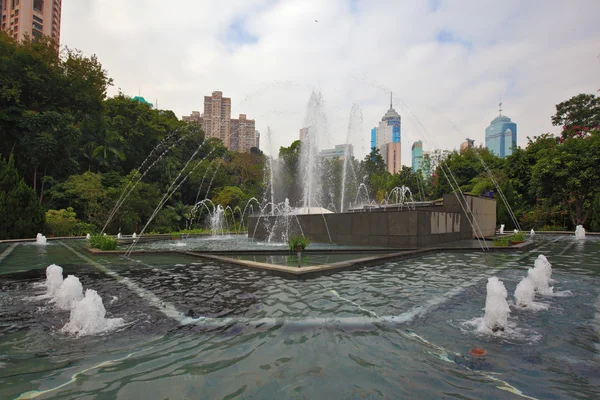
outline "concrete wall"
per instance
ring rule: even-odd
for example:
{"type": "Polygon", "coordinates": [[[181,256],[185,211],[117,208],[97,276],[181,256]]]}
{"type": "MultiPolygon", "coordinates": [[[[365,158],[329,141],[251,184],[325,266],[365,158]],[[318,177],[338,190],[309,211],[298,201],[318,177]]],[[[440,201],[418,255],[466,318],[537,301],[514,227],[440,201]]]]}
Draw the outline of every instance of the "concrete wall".
{"type": "MultiPolygon", "coordinates": [[[[271,217],[250,217],[248,225],[249,236],[259,240],[266,240],[273,225],[275,225],[275,236],[280,237],[287,228],[290,235],[298,235],[302,232],[316,242],[329,242],[348,245],[361,245],[402,248],[415,248],[431,246],[449,242],[473,238],[474,233],[471,225],[461,209],[460,204],[454,195],[445,196],[443,206],[429,206],[414,210],[395,210],[391,209],[362,212],[271,217]]],[[[470,207],[485,236],[494,236],[496,220],[494,200],[469,196],[465,196],[470,207]]]]}
{"type": "Polygon", "coordinates": [[[496,229],[496,200],[488,198],[465,195],[466,203],[462,199],[459,201],[456,195],[453,194],[449,195],[444,195],[444,203],[443,207],[445,211],[463,213],[461,206],[461,202],[465,210],[470,210],[469,217],[474,219],[474,223],[475,227],[472,231],[472,237],[476,238],[477,236],[490,237],[494,236],[496,229]]]}

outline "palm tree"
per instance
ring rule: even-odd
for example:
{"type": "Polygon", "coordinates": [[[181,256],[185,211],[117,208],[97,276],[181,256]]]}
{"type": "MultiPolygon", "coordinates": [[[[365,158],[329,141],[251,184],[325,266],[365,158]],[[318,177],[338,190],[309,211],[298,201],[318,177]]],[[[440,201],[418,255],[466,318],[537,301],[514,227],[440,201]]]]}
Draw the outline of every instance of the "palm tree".
{"type": "Polygon", "coordinates": [[[107,129],[99,132],[95,139],[98,144],[93,151],[93,157],[98,163],[98,173],[101,166],[106,167],[110,165],[116,159],[123,161],[127,158],[122,151],[123,144],[124,142],[122,137],[116,131],[107,129]]]}

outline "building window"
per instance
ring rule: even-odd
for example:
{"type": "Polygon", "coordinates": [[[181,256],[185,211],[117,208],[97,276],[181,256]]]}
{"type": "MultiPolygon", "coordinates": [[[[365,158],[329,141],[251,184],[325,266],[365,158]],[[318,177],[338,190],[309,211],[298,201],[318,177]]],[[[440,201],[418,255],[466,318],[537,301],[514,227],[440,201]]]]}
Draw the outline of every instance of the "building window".
{"type": "Polygon", "coordinates": [[[33,3],[33,9],[38,12],[42,13],[43,7],[43,0],[34,0],[33,3]]]}
{"type": "Polygon", "coordinates": [[[43,23],[43,19],[35,15],[33,15],[33,20],[41,24],[43,23]]]}
{"type": "Polygon", "coordinates": [[[38,29],[36,30],[42,31],[43,29],[42,25],[39,24],[35,22],[33,22],[33,29],[38,29]]]}

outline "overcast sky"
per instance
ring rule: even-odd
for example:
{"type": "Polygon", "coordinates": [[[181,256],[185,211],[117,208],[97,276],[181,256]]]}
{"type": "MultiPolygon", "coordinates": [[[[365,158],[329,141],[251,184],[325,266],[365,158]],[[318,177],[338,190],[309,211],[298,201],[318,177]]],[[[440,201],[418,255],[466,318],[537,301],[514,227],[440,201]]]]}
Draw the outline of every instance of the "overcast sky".
{"type": "Polygon", "coordinates": [[[203,109],[203,97],[218,89],[232,99],[232,118],[243,112],[255,120],[257,129],[262,133],[261,149],[269,154],[297,139],[312,90],[323,93],[329,125],[328,145],[345,143],[352,103],[359,104],[363,117],[363,141],[355,146],[367,150],[371,127],[376,126],[389,107],[389,92],[393,91],[394,107],[402,116],[402,163],[410,166],[410,147],[415,140],[423,139],[425,151],[438,148],[456,149],[466,136],[483,144],[485,127],[498,115],[498,102],[503,101],[503,113],[518,123],[518,145],[525,146],[526,137],[559,130],[549,121],[556,104],[579,93],[595,93],[600,87],[600,0],[502,0],[436,0],[396,1],[326,0],[319,1],[231,0],[88,0],[63,2],[61,44],[96,55],[115,82],[108,94],[113,95],[120,89],[129,96],[141,95],[162,109],[171,109],[180,117],[203,109]],[[268,126],[273,134],[272,148],[264,138],[268,126]]]}

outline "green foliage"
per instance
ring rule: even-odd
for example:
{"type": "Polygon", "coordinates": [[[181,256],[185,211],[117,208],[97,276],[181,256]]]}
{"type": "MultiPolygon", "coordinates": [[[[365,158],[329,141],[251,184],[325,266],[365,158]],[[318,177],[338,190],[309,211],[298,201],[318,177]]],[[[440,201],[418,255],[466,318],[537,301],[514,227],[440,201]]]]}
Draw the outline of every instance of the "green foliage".
{"type": "Polygon", "coordinates": [[[493,243],[494,247],[508,247],[509,245],[509,237],[502,237],[498,238],[493,239],[493,243]]]}
{"type": "Polygon", "coordinates": [[[118,243],[117,239],[110,236],[100,235],[95,235],[90,237],[87,241],[89,247],[94,248],[101,250],[106,251],[116,250],[118,243]]]}
{"type": "Polygon", "coordinates": [[[91,233],[95,233],[98,231],[97,227],[91,224],[78,220],[72,207],[68,207],[67,209],[53,210],[48,210],[45,215],[46,219],[46,232],[53,235],[62,237],[67,236],[82,236],[91,233]]]}
{"type": "Polygon", "coordinates": [[[518,232],[512,235],[511,234],[510,240],[513,242],[521,242],[525,241],[525,234],[522,232],[518,232]]]}
{"type": "Polygon", "coordinates": [[[310,238],[305,236],[291,236],[287,241],[289,249],[293,252],[297,251],[298,245],[303,251],[311,242],[310,238]]]}
{"type": "Polygon", "coordinates": [[[12,156],[8,161],[0,157],[0,239],[15,239],[35,237],[38,232],[42,232],[44,225],[44,211],[37,198],[35,193],[31,187],[29,187],[19,175],[14,163],[12,156]]]}
{"type": "Polygon", "coordinates": [[[600,98],[592,94],[579,94],[566,101],[559,103],[556,107],[556,113],[552,118],[553,125],[558,126],[563,126],[562,138],[566,138],[576,133],[583,132],[588,132],[594,129],[599,129],[600,125],[600,98]]]}

